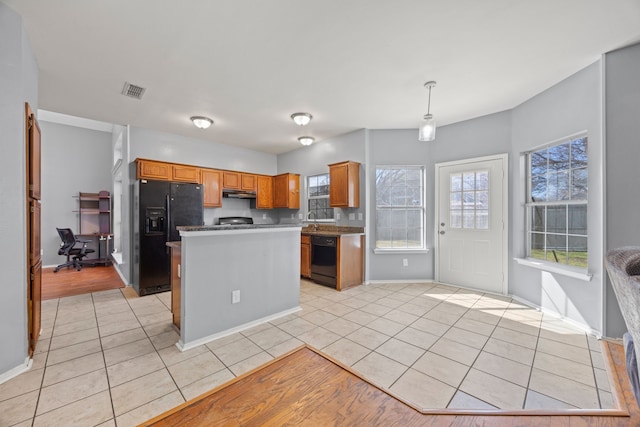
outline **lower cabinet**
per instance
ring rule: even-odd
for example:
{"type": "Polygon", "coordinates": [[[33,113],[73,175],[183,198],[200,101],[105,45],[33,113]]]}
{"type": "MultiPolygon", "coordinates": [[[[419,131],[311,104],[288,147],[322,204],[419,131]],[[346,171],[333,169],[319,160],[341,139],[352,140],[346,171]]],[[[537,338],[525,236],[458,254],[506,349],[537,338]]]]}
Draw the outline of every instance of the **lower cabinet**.
{"type": "Polygon", "coordinates": [[[171,287],[171,307],[173,323],[179,330],[181,325],[180,319],[181,315],[181,246],[179,242],[173,242],[168,244],[171,250],[171,265],[170,269],[171,277],[170,283],[171,287]]]}
{"type": "Polygon", "coordinates": [[[306,235],[301,235],[301,248],[300,252],[301,256],[300,274],[302,277],[309,278],[311,275],[311,255],[310,236],[306,235]]]}
{"type": "Polygon", "coordinates": [[[362,284],[364,277],[364,235],[351,234],[339,236],[338,243],[336,266],[337,266],[337,281],[336,288],[338,291],[362,284]]]}
{"type": "Polygon", "coordinates": [[[327,239],[320,239],[314,242],[313,233],[307,234],[301,234],[301,255],[300,276],[309,278],[317,283],[332,287],[339,291],[363,284],[364,278],[364,234],[356,233],[338,234],[334,235],[325,233],[324,236],[330,239],[335,239],[335,244],[322,244],[321,241],[327,239]]]}

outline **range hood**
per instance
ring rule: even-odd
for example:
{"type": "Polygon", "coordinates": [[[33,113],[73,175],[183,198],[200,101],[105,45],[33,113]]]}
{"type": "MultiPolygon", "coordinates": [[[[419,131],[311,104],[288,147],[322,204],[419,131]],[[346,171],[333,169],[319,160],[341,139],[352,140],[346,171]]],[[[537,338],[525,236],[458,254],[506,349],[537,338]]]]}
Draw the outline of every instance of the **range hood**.
{"type": "Polygon", "coordinates": [[[256,197],[256,191],[236,190],[223,189],[223,197],[229,198],[246,199],[255,199],[256,197]]]}

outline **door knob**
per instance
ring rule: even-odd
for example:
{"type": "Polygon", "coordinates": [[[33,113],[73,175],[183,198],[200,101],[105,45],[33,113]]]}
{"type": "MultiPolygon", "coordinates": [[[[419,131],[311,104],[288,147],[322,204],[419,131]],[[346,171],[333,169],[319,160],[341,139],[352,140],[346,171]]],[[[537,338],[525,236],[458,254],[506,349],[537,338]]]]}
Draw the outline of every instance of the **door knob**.
{"type": "Polygon", "coordinates": [[[439,234],[444,235],[445,233],[444,229],[443,231],[442,229],[439,233],[439,234]]]}
{"type": "Polygon", "coordinates": [[[440,225],[444,227],[445,225],[445,224],[443,221],[440,225]]]}

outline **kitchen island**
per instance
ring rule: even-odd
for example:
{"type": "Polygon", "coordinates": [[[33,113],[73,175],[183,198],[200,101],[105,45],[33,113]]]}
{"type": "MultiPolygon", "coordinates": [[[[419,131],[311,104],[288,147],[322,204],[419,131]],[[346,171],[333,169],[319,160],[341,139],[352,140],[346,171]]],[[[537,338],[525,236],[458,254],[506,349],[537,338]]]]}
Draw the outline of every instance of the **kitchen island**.
{"type": "Polygon", "coordinates": [[[286,315],[299,311],[300,243],[301,226],[292,224],[272,225],[247,224],[243,225],[190,226],[178,228],[181,237],[180,296],[180,339],[177,345],[183,351],[213,340],[286,315]]]}

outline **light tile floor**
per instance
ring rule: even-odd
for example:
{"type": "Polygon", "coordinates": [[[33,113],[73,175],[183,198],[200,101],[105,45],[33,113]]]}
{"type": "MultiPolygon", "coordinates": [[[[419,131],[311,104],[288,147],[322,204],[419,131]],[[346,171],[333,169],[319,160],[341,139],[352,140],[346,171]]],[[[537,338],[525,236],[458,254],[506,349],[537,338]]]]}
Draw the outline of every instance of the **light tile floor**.
{"type": "Polygon", "coordinates": [[[438,284],[374,284],[340,292],[302,280],[300,298],[302,311],[180,353],[174,344],[179,339],[171,324],[170,293],[126,299],[119,289],[43,302],[43,330],[32,369],[0,386],[0,426],[131,426],[150,418],[281,355],[306,342],[351,367],[375,383],[423,408],[510,409],[608,408],[614,407],[599,341],[561,321],[509,299],[438,284]]]}

